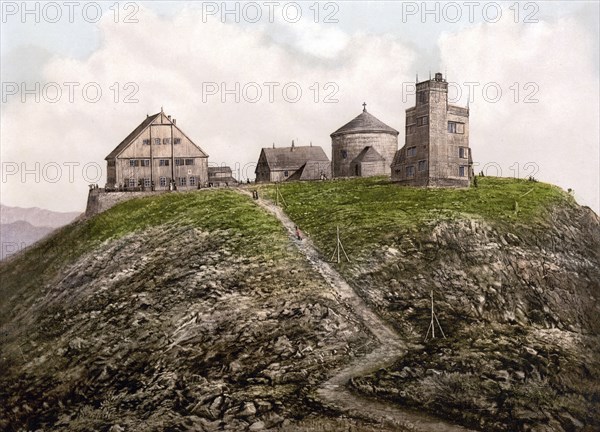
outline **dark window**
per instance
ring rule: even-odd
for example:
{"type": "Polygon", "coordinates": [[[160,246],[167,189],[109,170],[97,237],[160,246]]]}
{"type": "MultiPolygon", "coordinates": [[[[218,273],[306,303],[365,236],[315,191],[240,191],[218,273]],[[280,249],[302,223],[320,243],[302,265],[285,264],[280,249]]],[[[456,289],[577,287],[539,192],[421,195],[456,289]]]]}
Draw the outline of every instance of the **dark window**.
{"type": "Polygon", "coordinates": [[[135,159],[130,159],[130,165],[131,167],[135,167],[139,166],[139,160],[135,159]]]}
{"type": "Polygon", "coordinates": [[[143,144],[146,145],[150,145],[151,143],[150,139],[143,139],[143,144]]]}
{"type": "Polygon", "coordinates": [[[418,103],[420,104],[424,104],[428,103],[428,92],[426,91],[422,91],[418,93],[418,103]]]}
{"type": "Polygon", "coordinates": [[[345,150],[341,150],[341,155],[343,159],[346,159],[347,157],[347,151],[345,150]]]}
{"type": "Polygon", "coordinates": [[[151,187],[151,182],[150,178],[144,178],[144,187],[148,188],[151,187]]]}
{"type": "Polygon", "coordinates": [[[169,166],[170,164],[170,163],[169,159],[160,159],[159,162],[159,166],[169,166]]]}
{"type": "Polygon", "coordinates": [[[287,171],[288,170],[284,171],[284,176],[287,177],[289,176],[289,172],[287,171]]]}
{"type": "Polygon", "coordinates": [[[417,127],[413,124],[406,126],[406,134],[409,135],[415,133],[416,128],[417,127]]]}
{"type": "Polygon", "coordinates": [[[174,144],[180,144],[181,142],[181,138],[174,138],[174,144]]]}
{"type": "Polygon", "coordinates": [[[160,179],[159,183],[161,187],[166,187],[167,185],[167,181],[166,177],[160,177],[160,179]]]}
{"type": "Polygon", "coordinates": [[[185,159],[185,165],[194,165],[194,159],[185,159]]]}
{"type": "Polygon", "coordinates": [[[186,186],[187,178],[185,177],[179,177],[178,180],[178,185],[181,186],[186,186]]]}
{"type": "Polygon", "coordinates": [[[415,171],[414,166],[407,166],[406,169],[406,176],[409,177],[414,177],[415,173],[415,171]]]}
{"type": "Polygon", "coordinates": [[[411,147],[407,148],[406,153],[407,151],[407,157],[412,157],[416,156],[416,146],[411,147]]]}
{"type": "Polygon", "coordinates": [[[131,188],[135,188],[136,186],[136,179],[134,178],[130,178],[129,181],[129,187],[131,188]]]}
{"type": "Polygon", "coordinates": [[[459,169],[459,176],[462,177],[466,177],[467,175],[467,167],[465,166],[460,166],[459,169]]]}
{"type": "Polygon", "coordinates": [[[429,124],[428,123],[428,116],[417,117],[417,126],[421,126],[429,124]]]}
{"type": "Polygon", "coordinates": [[[462,134],[464,133],[464,123],[449,121],[448,124],[448,131],[449,133],[462,134]]]}
{"type": "Polygon", "coordinates": [[[193,176],[189,178],[189,185],[192,186],[196,186],[196,177],[193,176]]]}
{"type": "Polygon", "coordinates": [[[164,138],[163,140],[163,144],[171,144],[171,138],[164,138]]]}
{"type": "Polygon", "coordinates": [[[459,147],[459,157],[464,159],[468,158],[468,148],[466,147],[459,147]]]}
{"type": "Polygon", "coordinates": [[[141,166],[146,167],[150,166],[150,159],[142,159],[140,162],[141,166]]]}
{"type": "Polygon", "coordinates": [[[116,165],[115,160],[109,160],[107,166],[110,167],[114,167],[116,165]]]}
{"type": "Polygon", "coordinates": [[[422,160],[418,162],[418,171],[425,171],[427,166],[426,161],[427,160],[422,160]]]}
{"type": "Polygon", "coordinates": [[[160,145],[161,143],[161,139],[159,138],[155,138],[154,140],[154,144],[156,145],[160,145]]]}
{"type": "Polygon", "coordinates": [[[184,165],[184,159],[175,159],[175,164],[176,166],[180,166],[184,165]]]}

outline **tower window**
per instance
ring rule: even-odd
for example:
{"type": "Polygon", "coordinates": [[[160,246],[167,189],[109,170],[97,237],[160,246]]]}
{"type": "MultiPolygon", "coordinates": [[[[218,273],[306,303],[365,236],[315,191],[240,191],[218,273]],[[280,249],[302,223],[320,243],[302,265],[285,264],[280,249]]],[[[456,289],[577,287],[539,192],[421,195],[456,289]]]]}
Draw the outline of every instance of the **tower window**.
{"type": "Polygon", "coordinates": [[[415,167],[413,166],[407,166],[406,169],[406,177],[410,178],[415,176],[415,167]]]}
{"type": "Polygon", "coordinates": [[[416,150],[417,152],[416,146],[411,147],[407,148],[406,153],[407,153],[407,157],[412,157],[416,156],[416,150]]]}
{"type": "Polygon", "coordinates": [[[346,159],[347,157],[347,151],[345,150],[341,150],[341,155],[343,159],[346,159]]]}
{"type": "Polygon", "coordinates": [[[466,177],[467,175],[467,167],[465,166],[459,166],[459,176],[462,177],[466,177]]]}
{"type": "Polygon", "coordinates": [[[427,104],[428,102],[428,92],[426,91],[422,91],[418,93],[418,99],[417,99],[419,104],[427,104]]]}
{"type": "Polygon", "coordinates": [[[418,171],[425,171],[427,166],[427,162],[426,160],[422,160],[418,162],[418,171]]]}
{"type": "Polygon", "coordinates": [[[466,147],[459,147],[459,157],[464,159],[468,158],[468,148],[466,147]]]}
{"type": "Polygon", "coordinates": [[[406,126],[406,134],[409,135],[415,133],[416,128],[415,124],[411,124],[411,125],[406,126]]]}
{"type": "Polygon", "coordinates": [[[428,116],[417,117],[417,126],[423,126],[428,124],[428,116]]]}
{"type": "Polygon", "coordinates": [[[448,131],[449,133],[462,134],[464,133],[464,123],[455,122],[453,121],[449,121],[448,124],[448,131]]]}

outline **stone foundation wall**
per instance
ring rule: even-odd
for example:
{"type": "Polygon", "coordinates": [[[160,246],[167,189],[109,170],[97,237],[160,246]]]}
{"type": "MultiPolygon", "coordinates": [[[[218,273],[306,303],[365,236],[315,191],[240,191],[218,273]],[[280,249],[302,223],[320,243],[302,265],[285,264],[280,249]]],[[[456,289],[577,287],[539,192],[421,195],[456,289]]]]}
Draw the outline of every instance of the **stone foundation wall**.
{"type": "Polygon", "coordinates": [[[102,189],[93,189],[89,192],[85,214],[86,217],[90,217],[105,211],[117,204],[131,199],[156,195],[168,192],[166,191],[126,192],[107,192],[102,189]]]}

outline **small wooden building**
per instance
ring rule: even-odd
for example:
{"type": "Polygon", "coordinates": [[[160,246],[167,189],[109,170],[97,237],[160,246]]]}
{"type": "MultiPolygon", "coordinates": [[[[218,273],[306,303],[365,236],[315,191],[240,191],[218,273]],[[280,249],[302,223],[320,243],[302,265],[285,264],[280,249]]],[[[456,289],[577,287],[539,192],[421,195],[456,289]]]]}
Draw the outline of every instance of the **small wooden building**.
{"type": "Polygon", "coordinates": [[[132,131],[105,159],[107,163],[107,177],[106,190],[115,190],[137,191],[142,190],[165,190],[176,189],[180,190],[195,189],[206,186],[208,182],[208,155],[185,134],[177,125],[176,120],[162,112],[149,116],[132,131]]]}
{"type": "Polygon", "coordinates": [[[229,186],[237,184],[237,180],[233,177],[232,173],[232,169],[228,166],[221,166],[217,167],[208,167],[208,184],[210,187],[215,186],[229,186]]]}
{"type": "Polygon", "coordinates": [[[256,177],[256,182],[278,182],[290,180],[298,180],[302,181],[311,180],[317,180],[331,177],[331,163],[322,148],[318,146],[295,146],[293,140],[291,147],[275,148],[262,148],[255,171],[256,177]]]}

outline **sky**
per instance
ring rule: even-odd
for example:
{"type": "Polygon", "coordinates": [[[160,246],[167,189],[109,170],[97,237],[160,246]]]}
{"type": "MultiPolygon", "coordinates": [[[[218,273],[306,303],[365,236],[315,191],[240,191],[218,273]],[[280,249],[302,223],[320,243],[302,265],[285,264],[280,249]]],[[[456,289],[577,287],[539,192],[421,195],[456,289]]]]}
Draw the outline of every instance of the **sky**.
{"type": "MultiPolygon", "coordinates": [[[[599,4],[595,2],[247,2],[107,2],[28,2],[2,2],[0,55],[2,91],[0,121],[1,203],[12,206],[45,208],[56,211],[79,211],[85,208],[88,184],[106,182],[105,156],[148,115],[162,110],[176,118],[178,126],[209,154],[209,165],[230,164],[237,177],[254,179],[254,167],[262,147],[318,144],[331,155],[331,133],[359,114],[365,101],[369,112],[399,131],[404,131],[405,110],[414,105],[414,83],[441,71],[449,82],[451,103],[470,106],[470,144],[477,171],[508,177],[533,177],[573,191],[578,202],[599,212],[600,146],[599,4]]],[[[403,133],[399,134],[399,148],[404,145],[403,133]]]]}

